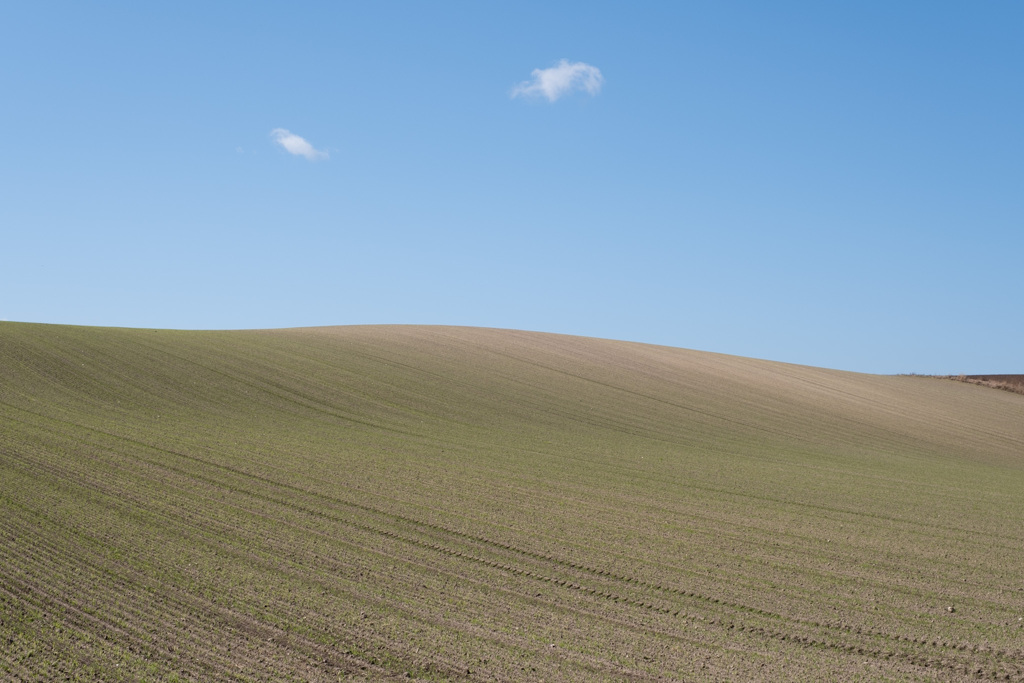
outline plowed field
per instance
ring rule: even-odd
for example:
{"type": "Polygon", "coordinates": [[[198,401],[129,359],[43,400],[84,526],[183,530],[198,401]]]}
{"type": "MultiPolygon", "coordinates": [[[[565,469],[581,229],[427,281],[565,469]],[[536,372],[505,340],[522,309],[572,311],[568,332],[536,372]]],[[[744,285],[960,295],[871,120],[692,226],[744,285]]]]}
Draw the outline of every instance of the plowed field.
{"type": "Polygon", "coordinates": [[[534,680],[1024,680],[1024,395],[921,377],[863,375],[639,344],[500,330],[403,326],[216,332],[109,329],[0,323],[0,680],[312,681],[405,679],[534,680]]]}

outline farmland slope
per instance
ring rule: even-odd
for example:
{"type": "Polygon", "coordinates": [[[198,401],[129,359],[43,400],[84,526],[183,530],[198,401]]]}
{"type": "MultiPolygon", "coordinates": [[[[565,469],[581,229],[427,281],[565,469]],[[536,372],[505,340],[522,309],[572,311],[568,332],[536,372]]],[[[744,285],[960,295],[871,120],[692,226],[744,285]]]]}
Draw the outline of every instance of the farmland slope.
{"type": "Polygon", "coordinates": [[[632,343],[489,329],[389,326],[217,332],[111,329],[0,323],[0,679],[331,681],[340,677],[458,679],[909,680],[1022,679],[1024,669],[1024,395],[929,378],[872,376],[632,343]]]}

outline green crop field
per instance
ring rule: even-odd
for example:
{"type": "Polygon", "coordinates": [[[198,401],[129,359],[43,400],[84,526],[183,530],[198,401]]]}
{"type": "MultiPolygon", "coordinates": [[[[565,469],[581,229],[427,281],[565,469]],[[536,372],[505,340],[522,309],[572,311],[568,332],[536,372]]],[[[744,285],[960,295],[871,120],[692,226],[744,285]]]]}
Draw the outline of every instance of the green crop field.
{"type": "Polygon", "coordinates": [[[0,680],[304,681],[413,679],[534,680],[1023,680],[1024,666],[1024,395],[941,379],[865,375],[623,342],[487,329],[393,326],[216,332],[109,329],[0,322],[0,680]]]}

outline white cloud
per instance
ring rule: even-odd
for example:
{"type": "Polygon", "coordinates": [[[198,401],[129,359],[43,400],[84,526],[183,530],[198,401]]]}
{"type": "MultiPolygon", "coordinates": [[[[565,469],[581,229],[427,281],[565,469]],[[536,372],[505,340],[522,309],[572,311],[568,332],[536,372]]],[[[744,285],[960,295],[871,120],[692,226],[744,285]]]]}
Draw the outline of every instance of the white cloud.
{"type": "Polygon", "coordinates": [[[532,71],[533,80],[520,83],[511,92],[511,97],[524,96],[544,96],[552,103],[571,90],[584,90],[591,95],[596,95],[601,89],[604,79],[598,68],[582,62],[571,62],[563,58],[556,66],[546,69],[536,69],[532,71]]]}
{"type": "Polygon", "coordinates": [[[305,139],[292,133],[286,129],[280,128],[275,128],[270,134],[273,140],[282,147],[289,153],[295,155],[303,156],[308,160],[312,161],[329,158],[328,152],[317,150],[305,139]]]}

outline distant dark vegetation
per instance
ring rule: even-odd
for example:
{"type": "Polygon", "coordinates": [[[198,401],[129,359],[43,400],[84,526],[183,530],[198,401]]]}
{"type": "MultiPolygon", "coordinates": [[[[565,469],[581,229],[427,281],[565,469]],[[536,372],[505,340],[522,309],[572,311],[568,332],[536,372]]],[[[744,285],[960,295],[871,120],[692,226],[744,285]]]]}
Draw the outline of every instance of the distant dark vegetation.
{"type": "Polygon", "coordinates": [[[974,384],[1010,391],[1015,393],[1024,394],[1024,375],[959,375],[955,376],[943,376],[942,378],[974,384]]]}

